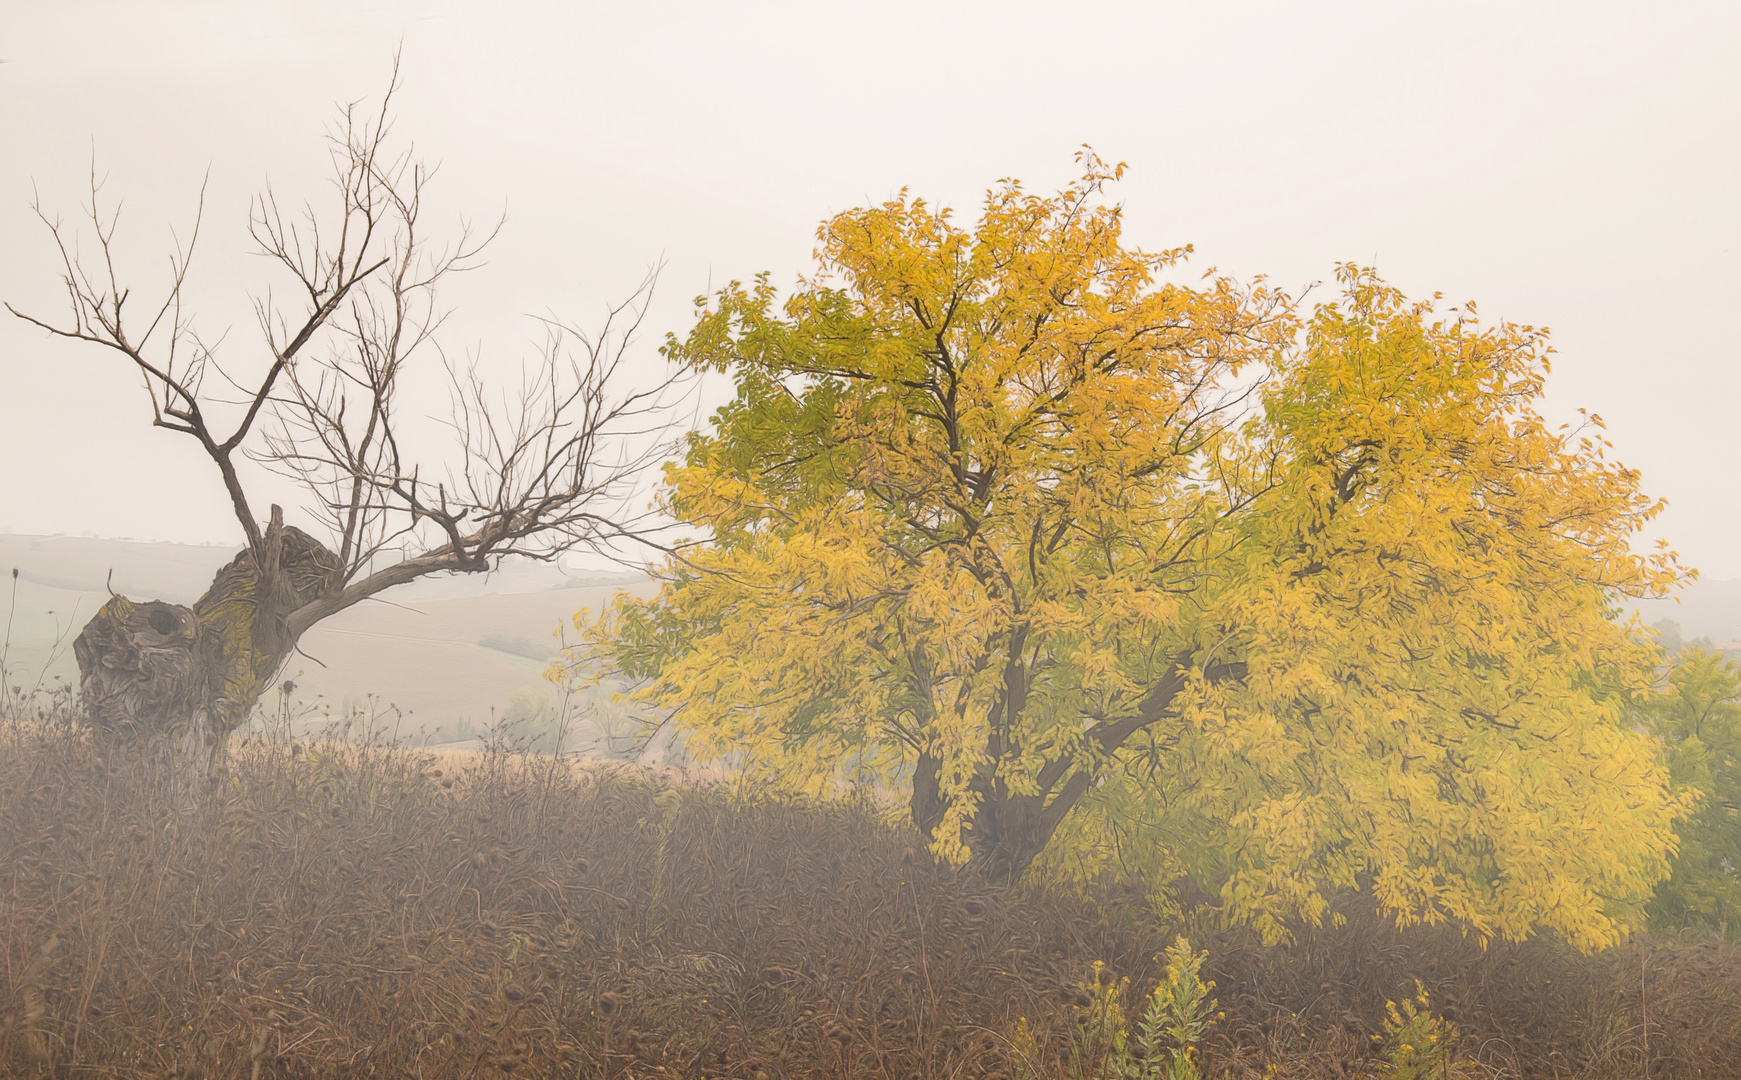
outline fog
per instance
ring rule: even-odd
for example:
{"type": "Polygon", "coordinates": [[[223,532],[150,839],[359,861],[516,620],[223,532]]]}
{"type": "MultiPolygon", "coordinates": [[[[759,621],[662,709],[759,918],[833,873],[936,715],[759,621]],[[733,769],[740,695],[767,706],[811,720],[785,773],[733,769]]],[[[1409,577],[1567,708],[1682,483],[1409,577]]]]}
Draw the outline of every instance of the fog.
{"type": "MultiPolygon", "coordinates": [[[[252,200],[321,204],[343,107],[377,108],[397,66],[393,135],[436,168],[420,221],[448,239],[501,226],[481,266],[441,280],[451,317],[401,382],[363,383],[417,468],[352,458],[337,490],[374,493],[430,543],[411,583],[364,525],[327,549],[275,521],[249,546],[208,454],[159,428],[128,358],[0,314],[0,861],[0,1075],[603,1077],[1327,1080],[1331,1077],[1741,1076],[1741,447],[1741,345],[1729,324],[1741,283],[1741,9],[1734,4],[801,2],[68,2],[0,7],[0,301],[51,324],[69,321],[51,222],[95,265],[85,207],[96,189],[132,314],[155,309],[204,202],[184,315],[245,391],[202,385],[212,411],[239,413],[266,365],[254,304],[297,305],[296,283],[250,246],[252,200]],[[1136,364],[1077,365],[1041,407],[958,454],[955,370],[932,382],[870,479],[832,468],[833,439],[883,433],[788,381],[820,435],[759,400],[692,478],[730,523],[662,582],[643,571],[656,545],[589,553],[586,523],[641,512],[652,484],[588,501],[600,458],[490,450],[536,478],[495,501],[461,491],[429,451],[449,406],[441,360],[477,364],[471,424],[519,386],[552,317],[586,329],[656,276],[622,388],[658,386],[702,296],[763,272],[783,291],[809,287],[819,221],[909,194],[973,224],[989,189],[1015,179],[1045,198],[1079,179],[1082,147],[1129,170],[1113,188],[1129,246],[1195,249],[1187,273],[1263,280],[1310,304],[1333,297],[1339,264],[1369,265],[1410,295],[1553,331],[1549,423],[1601,416],[1617,457],[1667,506],[1634,547],[1671,546],[1701,576],[1675,596],[1632,603],[1660,650],[1580,583],[1632,564],[1601,533],[1620,510],[1516,481],[1525,459],[1468,438],[1473,410],[1442,406],[1494,367],[1429,383],[1362,341],[1304,379],[1281,517],[1221,544],[1246,490],[1240,461],[1204,488],[1174,468],[1225,415],[1200,400],[1263,363],[1292,324],[1181,301],[1189,343],[1135,344],[1136,364]],[[1391,406],[1430,464],[1397,499],[1375,436],[1310,441],[1323,417],[1350,430],[1391,406]],[[1041,494],[1001,538],[951,499],[1023,476],[1041,494]],[[1158,526],[1142,491],[1184,491],[1158,526]],[[1182,357],[1202,384],[1172,404],[1182,357]],[[1108,424],[1045,425],[1101,407],[1108,424]]],[[[1074,343],[1126,332],[1011,259],[1036,337],[1072,304],[1074,343]]],[[[242,461],[251,513],[322,532],[307,494],[242,461]]],[[[794,330],[826,379],[882,379],[829,364],[838,323],[794,330]]],[[[727,376],[692,383],[670,437],[730,396],[727,376]]],[[[1121,263],[1065,257],[1095,292],[1121,263]]],[[[1048,381],[1061,352],[1020,347],[1048,381]]],[[[346,431],[311,407],[308,431],[346,431]]]]}
{"type": "MultiPolygon", "coordinates": [[[[809,269],[814,227],[825,215],[908,189],[971,217],[986,187],[1009,175],[1043,191],[1068,181],[1080,143],[1132,166],[1119,190],[1133,240],[1150,248],[1195,243],[1195,264],[1300,289],[1328,278],[1338,259],[1374,263],[1405,291],[1479,301],[1484,316],[1552,326],[1559,351],[1548,397],[1557,420],[1586,407],[1607,419],[1618,452],[1670,506],[1653,530],[1711,578],[1741,577],[1732,418],[1741,369],[1725,315],[1737,290],[1738,81],[1732,62],[1741,24],[1733,5],[1291,4],[1189,5],[878,4],[872,5],[524,4],[505,11],[431,2],[316,4],[9,5],[1,14],[0,297],[29,312],[58,315],[54,250],[29,209],[35,191],[50,212],[76,217],[94,154],[108,196],[125,199],[121,246],[145,293],[210,171],[206,223],[193,279],[203,330],[239,365],[258,357],[247,297],[276,284],[245,246],[247,200],[269,180],[283,197],[318,191],[334,103],[380,95],[395,47],[404,52],[398,130],[442,168],[433,198],[438,221],[508,219],[487,266],[444,294],[458,310],[448,341],[506,369],[536,335],[526,314],[552,311],[588,323],[660,261],[666,269],[643,341],[649,371],[662,334],[686,327],[691,296],[765,269],[784,285],[809,269]]],[[[185,441],[150,428],[137,384],[112,356],[64,344],[10,318],[0,325],[0,452],[9,463],[0,530],[208,542],[238,540],[225,500],[185,441]]]]}

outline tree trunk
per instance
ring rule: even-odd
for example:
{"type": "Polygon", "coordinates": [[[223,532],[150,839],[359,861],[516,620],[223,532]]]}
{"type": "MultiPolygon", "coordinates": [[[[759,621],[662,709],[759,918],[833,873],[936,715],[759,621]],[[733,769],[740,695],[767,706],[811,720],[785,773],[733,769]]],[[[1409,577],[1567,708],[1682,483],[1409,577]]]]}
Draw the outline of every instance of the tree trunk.
{"type": "MultiPolygon", "coordinates": [[[[1035,794],[1015,794],[996,779],[995,765],[984,766],[969,786],[979,802],[962,833],[971,865],[992,883],[1015,884],[1047,846],[1065,818],[1093,787],[1099,773],[1067,756],[1048,761],[1034,777],[1035,794]]],[[[1174,656],[1170,673],[1150,688],[1134,715],[1098,721],[1084,733],[1106,756],[1116,753],[1131,737],[1162,718],[1187,683],[1194,653],[1185,648],[1174,656]]],[[[929,840],[945,816],[946,807],[940,788],[941,760],[923,752],[916,762],[910,806],[914,824],[929,840]]],[[[1205,665],[1202,677],[1209,683],[1246,679],[1249,670],[1242,660],[1205,665]]],[[[1025,692],[1014,678],[1007,684],[1016,687],[1010,698],[1018,710],[1025,700],[1025,692]]],[[[989,748],[994,758],[1001,750],[995,746],[989,748]]]]}
{"type": "Polygon", "coordinates": [[[1056,826],[1048,821],[1043,796],[1012,795],[995,789],[981,792],[982,798],[965,839],[971,854],[970,861],[988,881],[1005,885],[1015,884],[1049,843],[1056,826]]]}
{"type": "MultiPolygon", "coordinates": [[[[983,778],[972,785],[981,799],[962,836],[969,851],[969,864],[991,883],[1012,886],[1026,871],[1049,842],[1065,810],[1080,796],[1074,789],[1061,796],[1067,801],[1048,808],[1044,794],[1031,796],[1015,795],[983,778]]],[[[914,772],[910,809],[915,827],[929,840],[942,822],[946,810],[939,786],[941,761],[929,755],[921,753],[914,772]]]]}
{"type": "Polygon", "coordinates": [[[85,626],[73,645],[81,675],[81,699],[99,749],[115,765],[163,793],[175,808],[185,811],[199,804],[209,786],[230,733],[243,723],[296,644],[285,623],[289,613],[342,584],[338,558],[306,533],[284,525],[276,506],[262,541],[263,560],[247,549],[219,571],[209,589],[191,608],[155,601],[139,603],[115,595],[85,626]]]}

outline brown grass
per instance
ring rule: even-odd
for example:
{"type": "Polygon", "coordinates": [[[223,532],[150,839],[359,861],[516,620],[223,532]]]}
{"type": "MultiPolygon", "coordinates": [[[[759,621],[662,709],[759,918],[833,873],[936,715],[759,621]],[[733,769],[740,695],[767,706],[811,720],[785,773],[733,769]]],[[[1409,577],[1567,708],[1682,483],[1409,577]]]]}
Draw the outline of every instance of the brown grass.
{"type": "MultiPolygon", "coordinates": [[[[1045,1050],[1041,1075],[1060,1075],[1076,1030],[1065,999],[1098,958],[1132,979],[1134,997],[1152,983],[1164,934],[1138,917],[1114,882],[1094,903],[1045,892],[1011,898],[925,858],[912,837],[851,800],[815,806],[737,796],[718,784],[672,788],[640,775],[495,753],[466,758],[356,747],[256,744],[234,754],[223,786],[193,817],[164,817],[153,793],[106,769],[74,728],[13,725],[0,730],[0,1064],[6,1075],[185,1077],[807,1076],[1010,1076],[1013,1027],[1026,1016],[1045,1050]]],[[[1304,933],[1294,949],[1259,949],[1241,933],[1197,930],[1225,1015],[1204,1047],[1210,1075],[1327,1077],[1371,1074],[1383,1002],[1423,981],[1461,1028],[1471,1075],[1636,1077],[1741,1077],[1741,958],[1726,944],[1643,942],[1590,959],[1548,942],[1482,949],[1447,929],[1399,934],[1352,900],[1344,927],[1304,933]]]]}

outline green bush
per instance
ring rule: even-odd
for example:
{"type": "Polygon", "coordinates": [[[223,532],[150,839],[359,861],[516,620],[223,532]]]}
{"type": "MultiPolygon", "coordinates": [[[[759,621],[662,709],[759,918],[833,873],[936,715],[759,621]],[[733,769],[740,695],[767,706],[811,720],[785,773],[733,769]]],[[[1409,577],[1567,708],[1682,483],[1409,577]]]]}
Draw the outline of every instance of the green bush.
{"type": "Polygon", "coordinates": [[[1677,789],[1695,791],[1700,798],[1694,814],[1678,826],[1679,851],[1670,877],[1659,886],[1647,910],[1653,926],[1659,929],[1707,928],[1730,936],[1741,936],[1741,667],[1696,644],[1681,649],[1668,673],[1666,689],[1652,703],[1648,720],[1662,744],[1672,781],[1677,789]]]}

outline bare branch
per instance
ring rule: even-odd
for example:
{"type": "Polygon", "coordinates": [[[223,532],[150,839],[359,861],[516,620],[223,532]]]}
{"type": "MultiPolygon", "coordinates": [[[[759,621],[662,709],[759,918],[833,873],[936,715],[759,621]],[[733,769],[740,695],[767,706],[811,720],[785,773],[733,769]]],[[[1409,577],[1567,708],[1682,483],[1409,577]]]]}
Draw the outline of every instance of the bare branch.
{"type": "Polygon", "coordinates": [[[237,455],[300,483],[310,496],[305,509],[328,533],[331,579],[273,616],[291,645],[313,623],[358,601],[429,573],[489,571],[510,555],[550,560],[578,547],[619,555],[627,544],[663,549],[657,512],[634,509],[644,476],[673,449],[673,408],[692,384],[679,368],[639,386],[629,384],[630,358],[657,276],[657,267],[590,333],[553,317],[540,319],[546,339],[535,357],[521,366],[517,384],[497,385],[474,358],[462,365],[442,350],[436,337],[448,315],[437,294],[449,275],[474,268],[503,223],[436,243],[427,237],[425,190],[435,171],[392,138],[391,106],[399,85],[397,62],[378,110],[345,105],[327,140],[332,171],[329,199],[291,210],[269,185],[250,205],[247,229],[256,253],[292,286],[258,292],[253,309],[263,347],[254,366],[219,359],[227,337],[202,338],[193,325],[187,285],[204,212],[204,189],[186,245],[175,244],[161,296],[136,336],[113,244],[119,215],[99,203],[100,182],[93,165],[86,228],[95,234],[98,257],[81,263],[74,233],[36,207],[60,253],[71,318],[60,324],[14,310],[15,315],[57,336],[98,344],[126,355],[151,395],[153,424],[194,437],[219,471],[264,581],[276,573],[283,529],[277,507],[265,527],[252,515],[237,455]],[[445,376],[452,400],[445,426],[451,452],[420,459],[399,405],[405,377],[445,376]]]}

